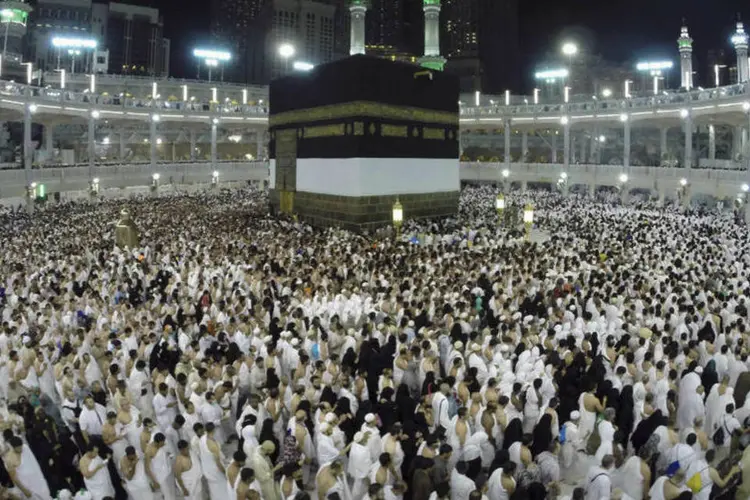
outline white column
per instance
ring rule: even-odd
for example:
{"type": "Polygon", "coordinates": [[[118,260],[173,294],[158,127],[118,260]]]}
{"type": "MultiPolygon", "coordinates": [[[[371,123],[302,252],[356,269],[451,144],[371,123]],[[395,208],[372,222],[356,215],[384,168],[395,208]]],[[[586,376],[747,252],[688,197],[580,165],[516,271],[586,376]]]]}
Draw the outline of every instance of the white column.
{"type": "Polygon", "coordinates": [[[667,140],[668,136],[668,128],[663,126],[660,130],[660,153],[661,157],[659,162],[661,165],[661,161],[668,153],[668,144],[667,140]]]}
{"type": "Polygon", "coordinates": [[[96,122],[94,117],[89,112],[88,131],[88,156],[89,178],[90,183],[94,177],[93,172],[95,160],[95,138],[96,122]]]}
{"type": "Polygon", "coordinates": [[[265,131],[258,131],[256,134],[256,159],[261,162],[264,158],[265,140],[265,131]]]}
{"type": "Polygon", "coordinates": [[[557,163],[557,134],[554,134],[550,142],[551,146],[551,163],[557,163]]]}
{"type": "Polygon", "coordinates": [[[44,143],[46,154],[46,158],[45,163],[51,163],[54,155],[54,126],[50,124],[44,126],[44,143]]]}
{"type": "Polygon", "coordinates": [[[367,9],[364,2],[360,3],[353,2],[349,9],[351,26],[350,55],[365,54],[365,22],[367,9]]]}
{"type": "Polygon", "coordinates": [[[590,150],[589,163],[597,163],[596,157],[597,159],[598,150],[600,146],[599,141],[599,130],[598,126],[595,126],[592,132],[590,143],[590,150]]]}
{"type": "Polygon", "coordinates": [[[708,129],[709,135],[709,144],[708,159],[712,162],[716,160],[716,136],[715,125],[711,124],[708,129]]]}
{"type": "Polygon", "coordinates": [[[32,182],[32,164],[33,160],[32,137],[32,110],[31,105],[27,103],[24,109],[24,125],[23,134],[24,144],[23,153],[26,185],[29,186],[32,182]]]}
{"type": "Polygon", "coordinates": [[[504,123],[504,168],[509,169],[511,161],[511,123],[510,119],[506,119],[504,123]]]}
{"type": "Polygon", "coordinates": [[[156,171],[157,155],[157,124],[156,120],[152,119],[150,121],[150,137],[149,141],[150,149],[150,167],[153,174],[156,171]]]}
{"type": "Polygon", "coordinates": [[[742,154],[742,127],[735,127],[732,131],[732,161],[736,160],[739,155],[742,154]]]}
{"type": "Polygon", "coordinates": [[[685,138],[684,157],[684,163],[686,170],[686,176],[689,180],[690,169],[692,168],[693,146],[693,126],[692,117],[689,113],[684,120],[684,134],[685,138]]]}
{"type": "Polygon", "coordinates": [[[631,143],[631,130],[629,118],[624,121],[624,140],[623,163],[624,171],[628,171],[630,167],[631,143]]]}
{"type": "Polygon", "coordinates": [[[522,158],[521,162],[525,162],[528,154],[528,132],[523,130],[522,135],[522,158]]]}
{"type": "Polygon", "coordinates": [[[571,134],[570,141],[570,162],[571,164],[575,164],[577,160],[577,152],[576,147],[577,145],[576,134],[571,134]]]}
{"type": "Polygon", "coordinates": [[[580,149],[579,160],[582,164],[587,162],[586,153],[586,148],[587,144],[586,143],[585,136],[582,132],[580,139],[581,137],[580,144],[580,149]]]}
{"type": "Polygon", "coordinates": [[[126,131],[125,127],[121,127],[119,133],[119,158],[121,161],[125,159],[126,155],[126,131]]]}
{"type": "Polygon", "coordinates": [[[216,167],[217,159],[217,124],[214,120],[211,125],[211,163],[214,168],[216,167]]]}
{"type": "Polygon", "coordinates": [[[564,141],[563,150],[563,172],[568,172],[569,171],[571,151],[570,128],[570,124],[566,123],[563,127],[563,143],[564,141]]]}

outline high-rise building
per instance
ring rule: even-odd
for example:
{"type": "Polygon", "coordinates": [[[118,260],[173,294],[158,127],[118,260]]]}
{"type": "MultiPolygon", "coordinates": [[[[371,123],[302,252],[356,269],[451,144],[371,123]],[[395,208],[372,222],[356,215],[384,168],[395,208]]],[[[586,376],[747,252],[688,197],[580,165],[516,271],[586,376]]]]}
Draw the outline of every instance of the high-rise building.
{"type": "Polygon", "coordinates": [[[12,1],[4,1],[0,2],[0,29],[2,29],[3,37],[2,47],[3,63],[7,67],[8,63],[18,65],[22,62],[24,50],[24,40],[26,36],[29,14],[32,10],[32,6],[28,4],[26,0],[16,0],[12,1]]]}
{"type": "Polygon", "coordinates": [[[325,2],[310,0],[268,0],[251,25],[247,63],[248,71],[247,83],[266,84],[271,80],[292,71],[295,62],[303,62],[315,65],[332,61],[336,58],[334,29],[337,6],[325,2]],[[279,54],[279,47],[287,43],[294,47],[294,55],[286,59],[279,54]]]}
{"type": "Polygon", "coordinates": [[[366,45],[390,47],[397,51],[407,51],[404,29],[404,18],[405,14],[404,5],[404,0],[371,0],[366,19],[366,45]]]}
{"type": "Polygon", "coordinates": [[[110,2],[109,7],[106,31],[106,45],[109,50],[109,64],[110,72],[115,73],[163,76],[169,76],[169,61],[170,41],[163,37],[163,22],[158,10],[153,8],[110,2]]]}
{"type": "Polygon", "coordinates": [[[35,62],[35,66],[43,70],[65,69],[74,72],[102,72],[143,75],[168,76],[170,41],[163,37],[163,22],[157,9],[113,2],[101,4],[85,0],[40,0],[33,15],[33,26],[31,32],[30,59],[35,62]],[[56,37],[89,39],[96,42],[96,48],[64,49],[53,47],[52,40],[56,37]]]}
{"type": "Polygon", "coordinates": [[[518,61],[519,35],[518,0],[442,0],[442,53],[449,59],[445,70],[460,76],[462,91],[467,92],[479,90],[489,93],[500,93],[507,89],[517,89],[520,84],[520,74],[518,61]]]}
{"type": "MultiPolygon", "coordinates": [[[[62,68],[84,72],[88,70],[91,60],[92,52],[90,48],[74,49],[58,49],[52,46],[52,38],[61,36],[68,37],[94,38],[92,32],[92,0],[40,0],[31,16],[32,20],[28,48],[28,58],[34,62],[36,67],[46,70],[62,68]]],[[[97,38],[97,43],[102,46],[102,40],[97,38]]]]}
{"type": "Polygon", "coordinates": [[[227,66],[225,78],[230,80],[241,81],[249,81],[252,71],[251,63],[252,41],[255,37],[251,30],[252,25],[261,12],[268,0],[211,0],[211,35],[216,46],[232,53],[232,62],[227,66]]]}
{"type": "Polygon", "coordinates": [[[334,58],[337,59],[348,56],[350,47],[350,14],[349,10],[350,0],[319,0],[323,3],[331,5],[335,7],[334,22],[334,58]]]}

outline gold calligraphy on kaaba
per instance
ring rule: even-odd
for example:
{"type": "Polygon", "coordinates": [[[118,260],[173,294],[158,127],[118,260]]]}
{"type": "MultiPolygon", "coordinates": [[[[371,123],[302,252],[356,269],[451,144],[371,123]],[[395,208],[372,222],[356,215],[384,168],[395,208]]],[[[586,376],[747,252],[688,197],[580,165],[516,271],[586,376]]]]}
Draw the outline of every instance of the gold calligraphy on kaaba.
{"type": "Polygon", "coordinates": [[[401,137],[405,138],[408,137],[408,126],[391,125],[387,124],[381,124],[381,135],[384,137],[401,137]]]}
{"type": "Polygon", "coordinates": [[[276,114],[269,118],[269,127],[285,126],[295,124],[308,124],[315,121],[334,120],[363,117],[374,118],[380,120],[394,120],[436,124],[458,126],[459,120],[457,113],[394,105],[364,101],[356,101],[348,103],[331,105],[308,109],[303,109],[276,114]]]}
{"type": "Polygon", "coordinates": [[[331,125],[325,125],[309,127],[304,127],[304,138],[309,139],[314,138],[345,136],[345,124],[333,124],[331,125]]]}
{"type": "Polygon", "coordinates": [[[444,129],[432,128],[425,127],[423,130],[423,138],[433,140],[446,140],[446,133],[444,129]]]}

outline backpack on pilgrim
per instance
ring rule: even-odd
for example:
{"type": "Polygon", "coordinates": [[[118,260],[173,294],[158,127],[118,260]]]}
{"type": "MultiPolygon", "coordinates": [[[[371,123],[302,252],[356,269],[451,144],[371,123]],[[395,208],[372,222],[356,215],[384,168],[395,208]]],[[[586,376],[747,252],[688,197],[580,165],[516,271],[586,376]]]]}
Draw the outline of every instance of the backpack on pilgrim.
{"type": "Polygon", "coordinates": [[[725,416],[720,427],[715,431],[712,437],[712,440],[715,446],[723,446],[727,437],[728,431],[726,428],[726,416],[725,416]]]}
{"type": "Polygon", "coordinates": [[[459,405],[456,395],[452,393],[447,396],[448,408],[448,414],[451,419],[458,414],[459,405]]]}
{"type": "Polygon", "coordinates": [[[699,471],[698,471],[688,478],[685,484],[691,491],[692,493],[696,494],[704,489],[702,478],[702,472],[709,468],[707,467],[699,471]]]}

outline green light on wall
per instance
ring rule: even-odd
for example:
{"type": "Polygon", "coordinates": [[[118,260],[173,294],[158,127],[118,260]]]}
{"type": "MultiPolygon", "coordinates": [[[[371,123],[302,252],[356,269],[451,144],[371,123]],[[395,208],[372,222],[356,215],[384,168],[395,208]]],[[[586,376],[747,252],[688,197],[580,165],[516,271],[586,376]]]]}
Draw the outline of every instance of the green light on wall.
{"type": "Polygon", "coordinates": [[[443,71],[445,63],[444,62],[434,61],[427,61],[420,63],[420,65],[425,68],[434,70],[439,71],[443,71]]]}
{"type": "Polygon", "coordinates": [[[46,188],[44,184],[39,184],[37,188],[37,196],[40,198],[44,198],[46,195],[46,188]]]}
{"type": "Polygon", "coordinates": [[[26,25],[28,14],[26,11],[18,9],[2,9],[0,12],[0,22],[16,23],[26,25]]]}
{"type": "Polygon", "coordinates": [[[440,0],[424,0],[424,5],[440,5],[440,0]]]}

